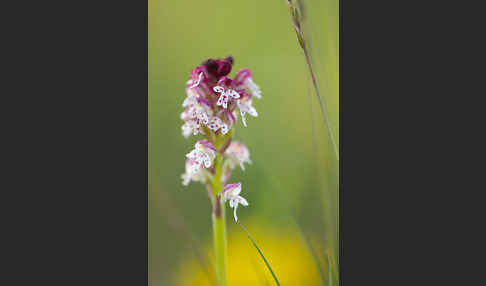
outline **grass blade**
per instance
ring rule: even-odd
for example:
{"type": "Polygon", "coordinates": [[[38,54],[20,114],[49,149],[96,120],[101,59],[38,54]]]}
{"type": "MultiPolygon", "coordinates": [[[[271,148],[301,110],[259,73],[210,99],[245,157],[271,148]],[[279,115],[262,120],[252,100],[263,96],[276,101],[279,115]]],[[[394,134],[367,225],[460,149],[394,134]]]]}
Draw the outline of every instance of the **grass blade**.
{"type": "Polygon", "coordinates": [[[268,269],[272,275],[277,285],[280,286],[280,284],[276,276],[267,260],[258,246],[254,240],[244,226],[239,222],[238,223],[244,231],[245,232],[247,236],[255,247],[264,261],[268,269]]]}
{"type": "Polygon", "coordinates": [[[297,6],[290,0],[286,0],[289,6],[292,19],[299,43],[303,51],[307,65],[318,100],[320,107],[321,112],[324,119],[331,142],[335,156],[339,163],[339,154],[337,146],[326,110],[326,108],[321,95],[319,89],[315,74],[311,63],[310,54],[308,50],[306,39],[304,34],[303,27],[304,18],[302,13],[304,9],[304,3],[301,1],[296,1],[297,6]]]}

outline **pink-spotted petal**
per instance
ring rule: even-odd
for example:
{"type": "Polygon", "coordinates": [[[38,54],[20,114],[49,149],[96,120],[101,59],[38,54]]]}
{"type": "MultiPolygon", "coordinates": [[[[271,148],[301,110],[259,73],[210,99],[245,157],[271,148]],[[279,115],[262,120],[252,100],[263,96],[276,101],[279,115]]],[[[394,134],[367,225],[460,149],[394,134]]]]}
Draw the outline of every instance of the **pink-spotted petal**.
{"type": "Polygon", "coordinates": [[[224,136],[228,131],[228,127],[227,124],[225,124],[223,123],[221,127],[221,132],[224,136]]]}

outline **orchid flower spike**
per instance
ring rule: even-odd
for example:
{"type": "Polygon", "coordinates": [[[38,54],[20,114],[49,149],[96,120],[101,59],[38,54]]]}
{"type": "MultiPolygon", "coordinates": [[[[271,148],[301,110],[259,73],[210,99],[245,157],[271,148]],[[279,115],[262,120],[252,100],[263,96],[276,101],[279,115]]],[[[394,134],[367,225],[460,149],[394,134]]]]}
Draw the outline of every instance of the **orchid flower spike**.
{"type": "Polygon", "coordinates": [[[236,213],[238,205],[239,204],[243,204],[241,205],[247,206],[249,205],[247,201],[242,197],[239,195],[241,191],[241,183],[236,183],[232,184],[228,184],[223,188],[221,199],[224,204],[227,200],[228,201],[231,208],[234,208],[234,216],[236,223],[238,220],[238,218],[236,213]]]}
{"type": "Polygon", "coordinates": [[[182,103],[184,110],[180,116],[183,123],[181,130],[183,136],[187,138],[192,135],[202,135],[205,139],[197,142],[192,151],[186,154],[185,171],[181,176],[183,185],[187,186],[191,182],[199,182],[206,185],[214,209],[227,201],[234,212],[234,220],[238,222],[237,211],[238,205],[249,206],[247,200],[241,196],[241,183],[226,184],[230,177],[233,170],[238,166],[243,170],[251,163],[249,149],[242,143],[234,140],[233,136],[238,115],[241,115],[242,124],[247,127],[246,114],[257,118],[258,114],[253,104],[255,98],[261,99],[261,89],[253,80],[250,69],[241,69],[232,79],[228,76],[231,72],[234,63],[233,58],[230,56],[223,59],[208,59],[191,71],[190,77],[185,86],[186,95],[182,103]],[[215,190],[221,190],[215,199],[213,194],[215,190]],[[213,187],[217,181],[218,188],[213,187]],[[222,191],[220,185],[225,185],[222,191]]]}

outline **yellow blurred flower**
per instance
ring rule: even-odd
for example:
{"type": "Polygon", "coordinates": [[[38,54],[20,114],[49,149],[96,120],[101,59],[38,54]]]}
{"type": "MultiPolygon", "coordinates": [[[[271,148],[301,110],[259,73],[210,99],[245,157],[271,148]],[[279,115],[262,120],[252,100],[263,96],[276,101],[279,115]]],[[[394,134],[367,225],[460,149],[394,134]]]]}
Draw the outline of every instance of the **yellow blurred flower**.
{"type": "MultiPolygon", "coordinates": [[[[275,228],[268,224],[264,224],[253,221],[245,225],[269,262],[282,285],[320,285],[319,272],[305,243],[296,230],[275,228]]],[[[228,220],[228,266],[227,281],[228,286],[269,285],[275,285],[273,278],[253,245],[240,227],[228,220]]],[[[182,286],[215,286],[211,279],[197,261],[191,257],[180,265],[178,271],[175,276],[173,285],[182,286]]],[[[212,244],[207,246],[208,255],[212,260],[213,252],[212,244]]],[[[212,275],[213,269],[209,269],[212,275]]]]}

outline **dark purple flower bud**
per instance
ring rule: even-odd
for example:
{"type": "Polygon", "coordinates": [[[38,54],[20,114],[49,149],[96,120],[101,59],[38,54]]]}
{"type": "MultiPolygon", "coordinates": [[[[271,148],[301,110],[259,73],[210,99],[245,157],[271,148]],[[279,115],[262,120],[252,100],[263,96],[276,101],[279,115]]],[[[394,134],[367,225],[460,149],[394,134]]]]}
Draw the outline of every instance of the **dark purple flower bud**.
{"type": "Polygon", "coordinates": [[[219,66],[217,61],[213,59],[209,59],[202,63],[203,66],[205,66],[206,70],[209,73],[207,74],[216,78],[216,79],[219,78],[218,75],[218,70],[219,66]]]}
{"type": "Polygon", "coordinates": [[[217,81],[220,77],[228,75],[231,71],[234,60],[231,56],[230,56],[223,59],[209,59],[202,63],[209,75],[215,78],[216,78],[217,81]]]}
{"type": "Polygon", "coordinates": [[[231,64],[232,66],[234,64],[234,60],[232,56],[229,56],[224,59],[224,60],[231,64]]]}
{"type": "Polygon", "coordinates": [[[220,60],[218,64],[219,64],[218,71],[218,75],[220,76],[224,76],[228,75],[231,71],[233,62],[233,58],[231,56],[224,59],[225,60],[220,60]]]}

